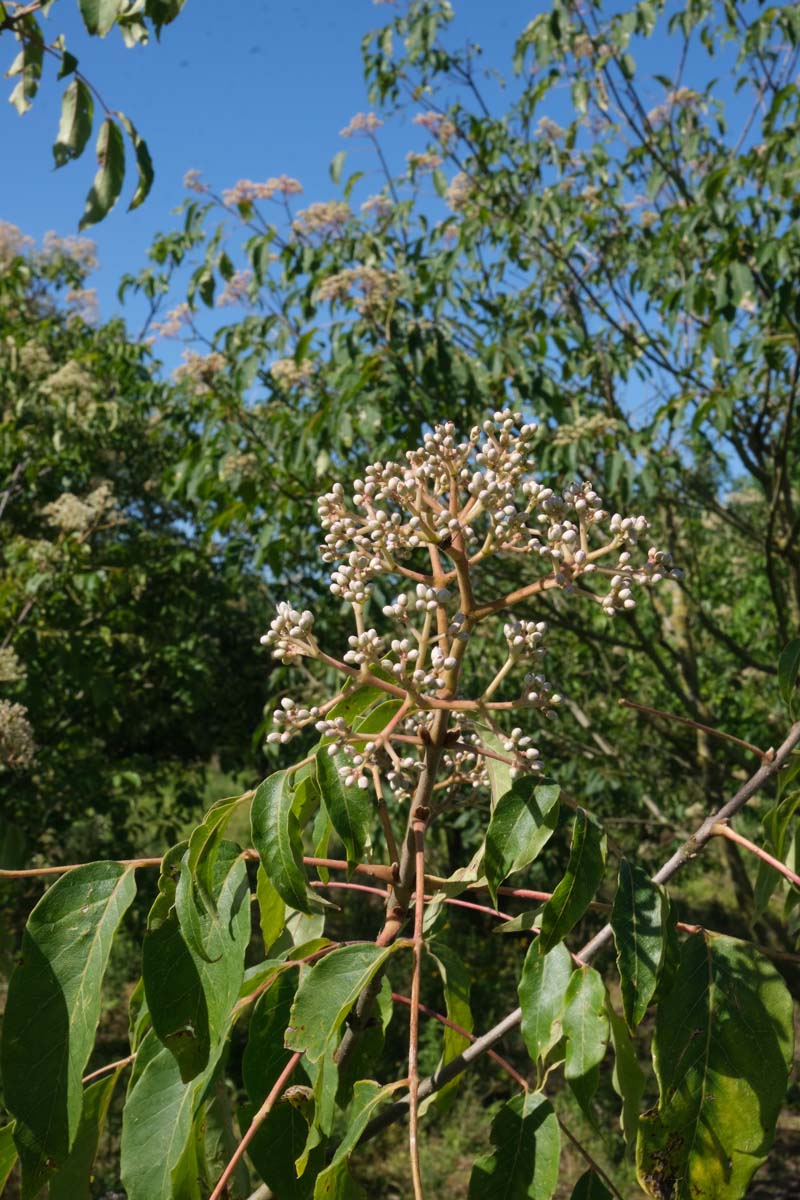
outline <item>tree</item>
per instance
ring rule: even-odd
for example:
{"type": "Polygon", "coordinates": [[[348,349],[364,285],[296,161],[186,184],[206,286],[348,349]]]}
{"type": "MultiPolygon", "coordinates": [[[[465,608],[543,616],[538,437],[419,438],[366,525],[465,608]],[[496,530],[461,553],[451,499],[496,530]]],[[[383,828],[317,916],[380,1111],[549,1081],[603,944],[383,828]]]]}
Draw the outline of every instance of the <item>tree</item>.
{"type": "Polygon", "coordinates": [[[32,846],[50,845],[55,853],[125,852],[180,826],[182,804],[196,804],[203,770],[213,754],[238,770],[247,763],[249,734],[262,712],[262,673],[246,646],[256,638],[263,585],[245,572],[227,549],[207,542],[191,507],[171,496],[172,472],[193,418],[180,391],[155,381],[147,349],[128,340],[121,321],[99,325],[92,316],[93,292],[84,286],[95,255],[88,240],[50,238],[42,251],[26,245],[17,230],[4,226],[0,298],[0,375],[4,400],[0,433],[0,508],[4,533],[0,569],[4,731],[12,721],[16,750],[3,746],[3,818],[25,830],[32,846]]]}
{"type": "MultiPolygon", "coordinates": [[[[193,173],[182,229],[157,238],[148,268],[129,281],[153,303],[148,330],[187,338],[182,397],[192,416],[175,494],[239,562],[275,578],[285,594],[266,641],[278,658],[270,749],[275,769],[257,788],[216,804],[193,833],[164,854],[132,1007],[131,1057],[110,1072],[130,1068],[121,1158],[129,1196],[248,1194],[247,1161],[277,1195],[359,1196],[357,1146],[408,1115],[412,1194],[425,1192],[418,1156],[424,1107],[518,1027],[526,1048],[499,1061],[511,1081],[490,1128],[491,1151],[473,1162],[469,1196],[552,1196],[557,1184],[563,1093],[596,1125],[601,1065],[611,1059],[628,1162],[624,1179],[592,1155],[573,1196],[618,1194],[635,1178],[649,1196],[741,1198],[769,1149],[792,1058],[798,888],[797,795],[797,362],[793,162],[797,155],[796,12],[692,2],[683,10],[643,2],[627,13],[555,2],[517,41],[513,97],[495,114],[482,89],[477,50],[448,44],[449,5],[414,2],[364,45],[375,112],[356,115],[345,132],[368,139],[381,163],[380,123],[410,105],[430,139],[358,214],[359,173],[331,200],[298,203],[299,182],[281,175],[216,193],[193,173]],[[518,991],[479,1036],[473,1032],[463,945],[446,915],[484,893],[476,915],[519,939],[518,991]],[[743,910],[715,932],[699,926],[679,882],[707,865],[721,845],[743,910]],[[717,86],[704,77],[718,55],[733,72],[732,93],[753,99],[730,133],[717,86]],[[406,1066],[391,1072],[382,1047],[397,1005],[410,1008],[406,1066]],[[246,310],[204,344],[196,310],[222,301],[246,310]],[[438,1070],[419,1069],[422,1016],[445,1028],[438,1070]],[[655,105],[634,59],[654,37],[664,66],[655,105]],[[617,953],[618,1005],[594,963],[613,940],[617,953]],[[321,607],[320,540],[334,598],[321,607]],[[260,920],[245,968],[252,895],[260,920]],[[341,893],[345,916],[321,904],[341,893]],[[549,624],[547,674],[538,659],[549,624]]],[[[112,936],[142,863],[79,865],[43,896],[30,921],[4,1033],[6,1096],[29,1193],[94,1138],[101,1095],[71,984],[76,902],[97,935],[88,993],[96,997],[112,936]],[[48,1046],[69,1064],[59,1091],[45,1070],[34,1075],[30,998],[42,993],[53,1007],[48,1046]]]]}

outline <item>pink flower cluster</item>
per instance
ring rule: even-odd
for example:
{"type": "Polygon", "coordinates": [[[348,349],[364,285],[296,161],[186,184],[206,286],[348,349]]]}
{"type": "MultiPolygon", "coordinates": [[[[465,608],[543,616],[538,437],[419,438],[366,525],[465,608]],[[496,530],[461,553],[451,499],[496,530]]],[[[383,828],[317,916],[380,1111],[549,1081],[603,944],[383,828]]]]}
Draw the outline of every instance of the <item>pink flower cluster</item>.
{"type": "Polygon", "coordinates": [[[256,182],[245,179],[239,180],[233,187],[223,191],[223,201],[228,208],[251,203],[255,201],[271,199],[277,194],[284,196],[302,193],[302,186],[299,181],[286,175],[272,177],[263,182],[256,182]]]}
{"type": "Polygon", "coordinates": [[[340,131],[340,136],[346,138],[357,136],[362,134],[368,136],[383,125],[383,121],[372,112],[365,113],[360,111],[353,116],[347,126],[340,131]]]}

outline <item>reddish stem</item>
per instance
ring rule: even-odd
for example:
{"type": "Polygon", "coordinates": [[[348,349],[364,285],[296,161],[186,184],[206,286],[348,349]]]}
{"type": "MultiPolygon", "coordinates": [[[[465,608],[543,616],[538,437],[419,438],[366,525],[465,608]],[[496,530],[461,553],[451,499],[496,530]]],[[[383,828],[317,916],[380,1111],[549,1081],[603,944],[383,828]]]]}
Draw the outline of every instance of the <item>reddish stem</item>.
{"type": "Polygon", "coordinates": [[[418,1111],[419,1070],[418,1065],[419,1022],[422,956],[424,945],[425,856],[424,839],[428,810],[419,807],[412,824],[415,847],[415,901],[413,943],[413,966],[408,1060],[409,1088],[409,1148],[413,1188],[415,1200],[424,1200],[419,1156],[418,1111]]]}
{"type": "MultiPolygon", "coordinates": [[[[425,1015],[452,1029],[470,1041],[474,1041],[476,1036],[440,1013],[420,1003],[419,1011],[425,1015]]],[[[525,1090],[528,1090],[528,1083],[507,1060],[491,1049],[486,1055],[497,1063],[512,1078],[525,1090]]],[[[392,999],[396,1002],[411,1006],[411,999],[401,994],[392,992],[392,999]]]]}
{"type": "Polygon", "coordinates": [[[724,823],[719,823],[714,826],[712,833],[717,836],[721,836],[745,848],[779,872],[794,885],[800,887],[800,877],[782,862],[734,830],[728,825],[724,823]]]}
{"type": "Polygon", "coordinates": [[[100,1077],[117,1069],[122,1068],[130,1064],[134,1061],[137,1054],[133,1053],[126,1057],[107,1064],[84,1076],[82,1080],[82,1084],[87,1084],[100,1077]]]}
{"type": "Polygon", "coordinates": [[[256,1133],[281,1095],[290,1077],[302,1056],[302,1052],[296,1052],[291,1057],[265,1100],[256,1113],[249,1127],[227,1165],[208,1200],[220,1200],[227,1190],[227,1183],[256,1133]]]}

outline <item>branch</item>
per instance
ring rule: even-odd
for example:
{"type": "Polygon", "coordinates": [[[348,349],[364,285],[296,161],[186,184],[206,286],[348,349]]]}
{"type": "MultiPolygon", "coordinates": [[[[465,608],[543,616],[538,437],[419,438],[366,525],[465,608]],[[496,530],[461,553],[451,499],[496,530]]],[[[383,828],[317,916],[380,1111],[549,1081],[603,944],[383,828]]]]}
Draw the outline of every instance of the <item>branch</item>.
{"type": "Polygon", "coordinates": [[[619,706],[636,710],[644,714],[676,722],[698,730],[710,735],[732,742],[750,753],[757,754],[763,761],[768,761],[773,751],[769,749],[765,751],[751,743],[726,732],[696,721],[692,719],[647,706],[622,698],[618,700],[619,706]]]}
{"type": "MultiPolygon", "coordinates": [[[[692,836],[686,840],[653,877],[655,883],[665,883],[696,855],[715,834],[715,826],[733,816],[785,765],[800,740],[800,721],[793,724],[788,735],[771,760],[765,761],[732,798],[706,819],[692,836]]],[[[517,1007],[458,1056],[419,1084],[418,1097],[421,1101],[439,1090],[487,1051],[507,1033],[516,1028],[521,1020],[521,1008],[517,1007]]],[[[404,1117],[408,1110],[408,1097],[387,1108],[366,1126],[361,1141],[369,1140],[384,1128],[404,1117]]],[[[585,964],[613,938],[611,926],[606,924],[579,952],[577,958],[585,964]]]]}

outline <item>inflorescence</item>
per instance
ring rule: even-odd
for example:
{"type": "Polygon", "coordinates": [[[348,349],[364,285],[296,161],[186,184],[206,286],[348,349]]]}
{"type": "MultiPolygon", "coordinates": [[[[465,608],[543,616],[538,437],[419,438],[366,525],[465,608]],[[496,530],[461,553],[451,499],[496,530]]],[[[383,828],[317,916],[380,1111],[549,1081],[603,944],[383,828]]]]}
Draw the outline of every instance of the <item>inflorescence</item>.
{"type": "Polygon", "coordinates": [[[532,476],[532,443],[538,427],[503,409],[459,442],[454,424],[447,422],[425,433],[422,446],[407,453],[405,463],[377,462],[355,481],[350,496],[339,482],[318,503],[323,534],[322,560],[331,566],[330,589],[335,598],[352,606],[356,628],[340,660],[324,652],[313,637],[314,616],[282,602],[263,641],[276,659],[291,666],[304,656],[335,667],[353,680],[377,685],[404,706],[388,737],[361,733],[336,712],[336,698],[320,708],[304,706],[287,697],[275,713],[269,741],[284,743],[306,726],[315,725],[333,755],[345,756],[339,770],[346,785],[369,786],[368,769],[384,761],[386,779],[395,794],[409,795],[421,763],[417,750],[436,710],[447,706],[460,723],[456,749],[447,749],[450,768],[463,777],[478,778],[483,766],[472,747],[481,744],[472,724],[477,721],[494,729],[517,771],[539,769],[539,753],[528,734],[515,727],[509,735],[496,723],[499,710],[536,710],[553,719],[562,698],[542,673],[546,623],[509,615],[503,625],[508,658],[481,694],[471,699],[462,696],[459,683],[468,646],[478,622],[552,589],[586,598],[609,616],[636,608],[635,589],[680,576],[667,552],[651,547],[643,554],[639,548],[650,527],[645,517],[608,513],[590,481],[572,482],[560,493],[532,476]],[[509,595],[486,599],[476,593],[477,565],[495,555],[515,555],[540,563],[536,576],[509,595]],[[392,628],[384,633],[365,623],[377,578],[385,595],[387,577],[406,586],[380,612],[392,628]],[[508,678],[518,668],[523,678],[510,693],[508,678]],[[400,757],[392,739],[411,744],[400,757]]]}

